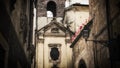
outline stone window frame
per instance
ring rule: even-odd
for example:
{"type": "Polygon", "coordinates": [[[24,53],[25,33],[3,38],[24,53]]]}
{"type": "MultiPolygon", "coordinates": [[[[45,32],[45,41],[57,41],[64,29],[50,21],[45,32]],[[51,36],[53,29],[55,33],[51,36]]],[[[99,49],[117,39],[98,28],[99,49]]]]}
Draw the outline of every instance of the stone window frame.
{"type": "Polygon", "coordinates": [[[53,63],[54,64],[60,63],[61,61],[61,44],[56,44],[52,43],[54,44],[48,44],[49,50],[48,49],[49,58],[49,62],[53,63]],[[58,60],[55,61],[51,59],[50,54],[51,49],[55,47],[58,48],[59,54],[60,54],[58,60]]]}

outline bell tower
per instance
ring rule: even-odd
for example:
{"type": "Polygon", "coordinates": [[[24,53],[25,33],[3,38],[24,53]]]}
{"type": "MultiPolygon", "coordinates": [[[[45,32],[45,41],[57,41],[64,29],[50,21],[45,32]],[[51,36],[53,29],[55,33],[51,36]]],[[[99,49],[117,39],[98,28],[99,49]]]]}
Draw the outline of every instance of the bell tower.
{"type": "Polygon", "coordinates": [[[60,22],[60,24],[64,13],[65,4],[65,0],[38,0],[37,3],[37,25],[38,29],[39,29],[46,25],[50,23],[53,18],[56,18],[57,22],[60,22]]]}
{"type": "Polygon", "coordinates": [[[65,4],[65,0],[38,0],[37,5],[37,13],[38,17],[47,17],[47,11],[52,11],[53,14],[56,14],[56,17],[62,17],[63,15],[65,4]],[[55,10],[55,11],[54,12],[54,10],[55,10]]]}

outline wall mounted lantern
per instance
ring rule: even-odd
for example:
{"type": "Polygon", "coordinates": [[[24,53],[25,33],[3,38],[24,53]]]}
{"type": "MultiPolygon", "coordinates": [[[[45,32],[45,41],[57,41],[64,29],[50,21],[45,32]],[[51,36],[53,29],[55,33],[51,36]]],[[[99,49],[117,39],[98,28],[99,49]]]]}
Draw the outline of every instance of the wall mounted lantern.
{"type": "Polygon", "coordinates": [[[86,26],[85,26],[82,33],[83,33],[83,38],[85,38],[86,42],[89,37],[90,29],[86,26]]]}
{"type": "Polygon", "coordinates": [[[82,33],[84,34],[82,34],[84,39],[86,40],[84,41],[92,41],[93,42],[102,44],[106,46],[110,43],[109,42],[108,40],[95,40],[97,39],[88,40],[90,34],[90,30],[86,25],[85,28],[84,28],[82,33]]]}

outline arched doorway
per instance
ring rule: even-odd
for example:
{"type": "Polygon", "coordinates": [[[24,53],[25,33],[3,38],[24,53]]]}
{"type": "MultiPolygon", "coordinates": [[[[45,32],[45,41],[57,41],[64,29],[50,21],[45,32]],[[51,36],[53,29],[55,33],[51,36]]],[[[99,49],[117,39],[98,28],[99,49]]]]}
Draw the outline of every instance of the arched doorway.
{"type": "Polygon", "coordinates": [[[85,63],[83,59],[82,58],[79,62],[78,68],[87,68],[85,63]]]}
{"type": "Polygon", "coordinates": [[[47,17],[53,17],[51,16],[56,17],[56,3],[53,1],[49,1],[47,4],[47,17]]]}

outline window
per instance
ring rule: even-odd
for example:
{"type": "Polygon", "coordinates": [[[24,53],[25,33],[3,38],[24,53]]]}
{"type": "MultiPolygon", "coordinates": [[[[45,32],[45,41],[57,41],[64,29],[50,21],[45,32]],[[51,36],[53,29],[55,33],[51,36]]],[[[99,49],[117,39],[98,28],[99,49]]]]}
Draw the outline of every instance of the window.
{"type": "Polygon", "coordinates": [[[59,33],[59,29],[57,28],[52,28],[51,31],[53,33],[59,33]]]}
{"type": "Polygon", "coordinates": [[[61,54],[61,44],[48,44],[49,48],[49,61],[53,63],[59,63],[60,62],[61,54]]]}
{"type": "Polygon", "coordinates": [[[60,55],[59,51],[57,47],[53,47],[52,49],[51,47],[50,55],[51,59],[55,61],[59,59],[59,55],[60,55]]]}
{"type": "Polygon", "coordinates": [[[47,11],[47,17],[56,17],[56,3],[53,1],[49,1],[47,4],[47,9],[46,7],[47,11]]]}

